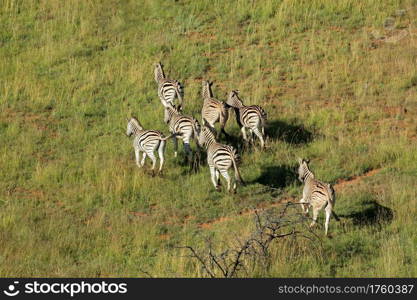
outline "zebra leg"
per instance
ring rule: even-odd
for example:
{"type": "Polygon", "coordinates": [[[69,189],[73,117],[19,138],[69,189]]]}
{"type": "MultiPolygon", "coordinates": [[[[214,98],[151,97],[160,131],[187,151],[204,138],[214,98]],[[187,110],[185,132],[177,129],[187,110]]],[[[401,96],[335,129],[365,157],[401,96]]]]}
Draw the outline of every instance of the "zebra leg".
{"type": "Polygon", "coordinates": [[[192,159],[192,152],[191,150],[189,138],[187,138],[183,140],[184,146],[185,151],[187,155],[188,162],[191,163],[192,159]]]}
{"type": "Polygon", "coordinates": [[[209,166],[210,171],[211,175],[211,179],[214,186],[217,191],[221,190],[220,189],[220,188],[217,184],[216,175],[216,171],[214,167],[215,166],[209,166]]]}
{"type": "Polygon", "coordinates": [[[311,224],[310,223],[310,228],[314,227],[316,223],[318,215],[319,210],[318,208],[313,206],[313,220],[311,224]]]}
{"type": "Polygon", "coordinates": [[[253,131],[255,134],[259,139],[261,144],[261,147],[263,150],[265,145],[263,135],[261,133],[258,128],[254,128],[253,131]]]}
{"type": "Polygon", "coordinates": [[[149,152],[148,155],[152,161],[152,167],[151,172],[152,170],[152,175],[154,175],[154,171],[156,164],[156,158],[153,152],[149,152]]]}
{"type": "Polygon", "coordinates": [[[161,141],[158,149],[158,153],[160,161],[159,174],[162,170],[162,169],[164,162],[164,155],[165,145],[165,141],[161,141]]]}
{"type": "Polygon", "coordinates": [[[220,173],[216,168],[215,172],[217,184],[217,186],[221,186],[220,175],[220,173]]]}
{"type": "MultiPolygon", "coordinates": [[[[225,128],[226,122],[221,120],[220,122],[221,126],[220,131],[218,135],[219,136],[221,132],[227,139],[230,137],[229,134],[227,134],[224,128],[225,128]]],[[[213,127],[214,129],[214,126],[213,127]]]]}
{"type": "Polygon", "coordinates": [[[178,147],[178,142],[176,136],[173,136],[172,139],[173,139],[174,147],[174,156],[176,159],[177,155],[178,147]]]}
{"type": "Polygon", "coordinates": [[[223,133],[224,136],[228,139],[230,137],[228,133],[227,134],[224,128],[224,126],[222,126],[220,132],[223,133]]]}
{"type": "Polygon", "coordinates": [[[301,203],[301,207],[303,211],[303,212],[307,217],[308,213],[308,205],[304,200],[304,198],[302,198],[299,202],[301,203]]]}
{"type": "Polygon", "coordinates": [[[146,156],[147,156],[146,152],[143,152],[143,155],[141,163],[141,167],[143,167],[145,162],[146,156]]]}
{"type": "Polygon", "coordinates": [[[231,184],[231,180],[229,175],[227,171],[228,170],[224,170],[220,172],[223,177],[224,177],[227,182],[227,188],[228,192],[230,192],[231,184]]]}
{"type": "Polygon", "coordinates": [[[242,135],[245,142],[248,142],[246,131],[245,127],[243,125],[241,128],[242,135]]]}
{"type": "Polygon", "coordinates": [[[254,145],[254,133],[252,129],[249,129],[250,136],[249,139],[251,144],[254,145]]]}
{"type": "Polygon", "coordinates": [[[332,210],[332,209],[331,205],[327,205],[327,207],[325,209],[326,216],[325,225],[325,234],[327,237],[328,231],[328,227],[329,223],[332,210]]]}
{"type": "Polygon", "coordinates": [[[135,155],[136,163],[139,168],[143,167],[142,166],[140,163],[140,152],[138,148],[135,148],[135,155]]]}

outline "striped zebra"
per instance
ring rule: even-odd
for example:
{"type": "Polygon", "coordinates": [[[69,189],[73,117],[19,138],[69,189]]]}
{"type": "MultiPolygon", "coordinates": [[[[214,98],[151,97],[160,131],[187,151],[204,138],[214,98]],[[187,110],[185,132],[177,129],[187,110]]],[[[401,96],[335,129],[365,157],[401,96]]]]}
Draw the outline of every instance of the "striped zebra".
{"type": "Polygon", "coordinates": [[[190,144],[190,139],[193,138],[198,146],[197,138],[198,138],[200,130],[200,124],[194,117],[182,115],[180,111],[176,107],[166,103],[164,113],[164,122],[169,125],[169,129],[173,136],[174,145],[175,153],[175,157],[177,157],[177,151],[178,147],[177,140],[177,136],[183,140],[184,147],[188,157],[189,161],[191,161],[192,155],[190,144]]]}
{"type": "Polygon", "coordinates": [[[236,182],[243,183],[237,164],[239,160],[239,157],[236,150],[232,146],[221,144],[216,142],[214,129],[208,126],[203,126],[198,139],[199,145],[207,149],[207,160],[211,175],[211,179],[214,186],[216,190],[220,190],[220,174],[224,177],[227,182],[227,188],[230,193],[231,185],[231,179],[228,173],[228,169],[233,166],[235,174],[235,181],[233,185],[233,192],[236,192],[236,182]]]}
{"type": "Polygon", "coordinates": [[[136,159],[136,163],[139,168],[143,167],[145,160],[148,155],[152,162],[152,171],[153,173],[156,165],[156,158],[154,154],[154,150],[158,150],[160,162],[159,172],[161,172],[163,165],[164,161],[164,157],[165,141],[173,135],[166,137],[159,131],[153,130],[146,130],[142,127],[137,118],[132,117],[126,121],[128,121],[126,135],[129,137],[133,135],[134,136],[133,145],[136,159]],[[142,159],[140,163],[140,153],[143,152],[142,159]]]}
{"type": "MultiPolygon", "coordinates": [[[[214,98],[212,93],[211,86],[213,84],[208,81],[202,81],[202,89],[203,105],[201,115],[202,115],[203,125],[210,126],[214,129],[215,122],[220,122],[220,132],[224,134],[227,139],[230,136],[225,132],[224,128],[228,119],[228,108],[225,103],[214,98]]],[[[218,133],[216,138],[218,139],[221,133],[218,133]]]]}
{"type": "Polygon", "coordinates": [[[308,210],[311,205],[313,212],[313,220],[309,227],[313,227],[316,223],[317,217],[320,210],[324,208],[326,213],[325,228],[326,237],[328,232],[328,225],[330,220],[330,216],[333,215],[338,222],[339,220],[338,216],[333,212],[333,210],[335,203],[335,193],[333,188],[330,184],[319,181],[314,178],[313,172],[309,169],[308,165],[309,161],[304,159],[298,158],[299,165],[298,172],[298,177],[300,181],[304,183],[303,193],[303,197],[300,201],[304,213],[308,215],[308,210]]]}
{"type": "Polygon", "coordinates": [[[254,133],[259,139],[263,149],[265,146],[265,129],[264,129],[267,118],[267,114],[264,109],[257,105],[245,106],[241,100],[238,95],[239,91],[234,90],[229,93],[228,98],[226,102],[229,106],[233,107],[235,111],[237,123],[241,129],[242,134],[245,141],[248,142],[247,134],[246,133],[246,129],[249,129],[250,135],[250,141],[252,141],[254,133]]]}
{"type": "Polygon", "coordinates": [[[182,106],[183,102],[183,88],[180,82],[176,80],[168,79],[166,78],[164,73],[162,63],[156,63],[154,71],[154,78],[158,85],[158,95],[163,105],[170,103],[172,106],[176,97],[179,101],[179,110],[182,106]]]}

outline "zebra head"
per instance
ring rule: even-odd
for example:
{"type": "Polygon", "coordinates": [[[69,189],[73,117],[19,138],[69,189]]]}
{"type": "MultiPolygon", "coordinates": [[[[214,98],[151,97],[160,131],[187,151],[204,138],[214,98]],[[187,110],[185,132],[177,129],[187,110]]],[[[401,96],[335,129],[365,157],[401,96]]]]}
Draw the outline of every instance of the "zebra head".
{"type": "Polygon", "coordinates": [[[239,91],[237,90],[232,90],[229,94],[227,99],[226,104],[232,107],[238,108],[243,106],[243,101],[238,97],[239,91]]]}
{"type": "Polygon", "coordinates": [[[206,81],[202,81],[202,95],[203,99],[205,99],[213,97],[212,91],[211,88],[211,84],[212,86],[213,82],[206,81]]]}
{"type": "Polygon", "coordinates": [[[137,119],[138,118],[132,117],[129,119],[127,119],[128,122],[127,127],[126,134],[129,138],[132,135],[137,133],[137,131],[142,130],[143,130],[143,128],[137,119]]]}
{"type": "Polygon", "coordinates": [[[308,166],[309,160],[305,160],[300,158],[298,158],[299,167],[298,168],[298,179],[302,182],[304,182],[305,179],[308,174],[311,173],[308,166]]]}
{"type": "Polygon", "coordinates": [[[204,147],[205,145],[207,146],[215,142],[215,136],[214,129],[208,126],[203,125],[200,130],[200,132],[198,138],[198,143],[200,147],[204,147]]]}
{"type": "Polygon", "coordinates": [[[159,83],[163,78],[164,80],[165,76],[163,69],[163,65],[161,63],[157,63],[155,64],[154,73],[154,77],[156,82],[159,83]]]}

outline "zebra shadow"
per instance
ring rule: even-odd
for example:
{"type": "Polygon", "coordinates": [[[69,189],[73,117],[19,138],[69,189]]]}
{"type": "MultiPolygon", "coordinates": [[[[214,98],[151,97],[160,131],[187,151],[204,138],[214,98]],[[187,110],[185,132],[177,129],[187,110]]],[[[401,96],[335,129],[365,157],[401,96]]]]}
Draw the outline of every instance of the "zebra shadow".
{"type": "Polygon", "coordinates": [[[314,138],[314,133],[308,130],[301,124],[291,124],[278,120],[274,120],[272,121],[268,121],[266,127],[266,134],[268,138],[279,139],[287,143],[296,145],[301,144],[306,144],[311,142],[314,138]]]}
{"type": "Polygon", "coordinates": [[[363,203],[364,208],[362,210],[354,212],[349,214],[343,214],[338,216],[351,219],[354,225],[382,225],[386,223],[390,223],[394,218],[394,214],[392,209],[385,206],[381,205],[374,200],[371,200],[363,203]]]}
{"type": "Polygon", "coordinates": [[[297,175],[293,166],[283,165],[277,166],[264,166],[261,171],[261,175],[252,182],[255,183],[259,183],[265,186],[269,187],[273,189],[281,189],[289,185],[291,185],[297,182],[297,175]]]}
{"type": "Polygon", "coordinates": [[[207,155],[204,149],[200,149],[200,152],[196,151],[193,150],[191,159],[190,161],[185,153],[178,153],[178,157],[174,159],[176,164],[182,168],[182,175],[189,175],[191,174],[200,172],[201,168],[205,166],[206,164],[207,159],[207,155]]]}

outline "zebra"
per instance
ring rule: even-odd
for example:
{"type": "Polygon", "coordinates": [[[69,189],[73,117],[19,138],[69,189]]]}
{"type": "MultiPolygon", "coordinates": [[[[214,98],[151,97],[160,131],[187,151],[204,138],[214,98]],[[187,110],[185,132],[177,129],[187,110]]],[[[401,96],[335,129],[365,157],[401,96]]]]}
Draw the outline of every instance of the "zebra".
{"type": "MultiPolygon", "coordinates": [[[[211,86],[213,84],[208,81],[202,81],[202,89],[203,105],[201,115],[202,115],[203,125],[209,126],[213,128],[216,122],[220,122],[220,132],[224,134],[227,139],[230,136],[225,132],[224,128],[228,119],[229,114],[228,113],[228,107],[225,103],[214,98],[212,93],[211,86]]],[[[219,132],[216,137],[217,139],[221,136],[219,132]]]]}
{"type": "Polygon", "coordinates": [[[156,158],[154,154],[154,150],[158,149],[158,153],[160,161],[159,172],[161,172],[163,165],[164,161],[164,157],[165,141],[173,136],[173,135],[166,137],[159,131],[153,130],[144,130],[144,129],[136,117],[132,117],[129,119],[127,119],[127,128],[126,135],[129,137],[133,135],[134,136],[133,145],[135,153],[136,163],[139,168],[143,167],[145,160],[148,155],[152,162],[152,171],[153,173],[156,165],[156,158]],[[140,163],[140,152],[143,152],[143,157],[140,163]]]}
{"type": "Polygon", "coordinates": [[[230,193],[231,184],[231,180],[227,170],[232,166],[233,166],[235,174],[235,181],[233,185],[233,192],[236,192],[236,181],[243,185],[244,183],[240,174],[237,164],[239,160],[239,157],[236,150],[231,146],[218,143],[215,138],[215,133],[213,128],[208,126],[202,126],[202,128],[198,140],[200,146],[207,148],[207,160],[211,175],[211,179],[214,186],[217,191],[221,190],[220,189],[220,174],[224,177],[227,182],[227,189],[230,193]]]}
{"type": "Polygon", "coordinates": [[[330,184],[326,183],[316,180],[313,173],[308,166],[309,160],[298,158],[299,165],[298,172],[298,179],[304,183],[303,193],[303,197],[300,201],[304,214],[308,214],[309,207],[311,206],[313,211],[313,220],[309,227],[313,227],[316,223],[317,217],[320,210],[324,208],[326,213],[325,228],[325,234],[327,237],[328,229],[328,225],[330,220],[330,216],[333,215],[338,222],[340,220],[333,210],[335,203],[336,198],[334,189],[330,184]]]}
{"type": "Polygon", "coordinates": [[[166,78],[164,73],[162,64],[160,63],[155,64],[154,75],[155,80],[158,85],[158,95],[163,105],[169,103],[173,106],[175,98],[178,98],[179,102],[179,109],[181,109],[183,102],[183,88],[181,84],[178,80],[174,80],[166,78]]]}
{"type": "Polygon", "coordinates": [[[193,138],[197,145],[199,152],[199,148],[197,140],[200,130],[200,124],[194,117],[182,115],[178,108],[168,103],[169,104],[164,104],[165,108],[164,113],[164,122],[169,125],[169,131],[173,134],[174,148],[175,151],[174,156],[177,157],[177,148],[178,150],[177,135],[183,140],[184,147],[188,157],[189,161],[191,161],[192,155],[190,144],[190,139],[193,138]]]}
{"type": "Polygon", "coordinates": [[[246,133],[246,129],[249,129],[251,136],[251,141],[254,133],[259,139],[261,144],[261,148],[265,148],[265,125],[267,118],[267,114],[263,108],[257,105],[245,106],[242,100],[238,96],[239,91],[233,89],[229,94],[228,98],[226,102],[227,105],[234,108],[237,122],[241,130],[244,140],[248,143],[248,139],[246,133]]]}

